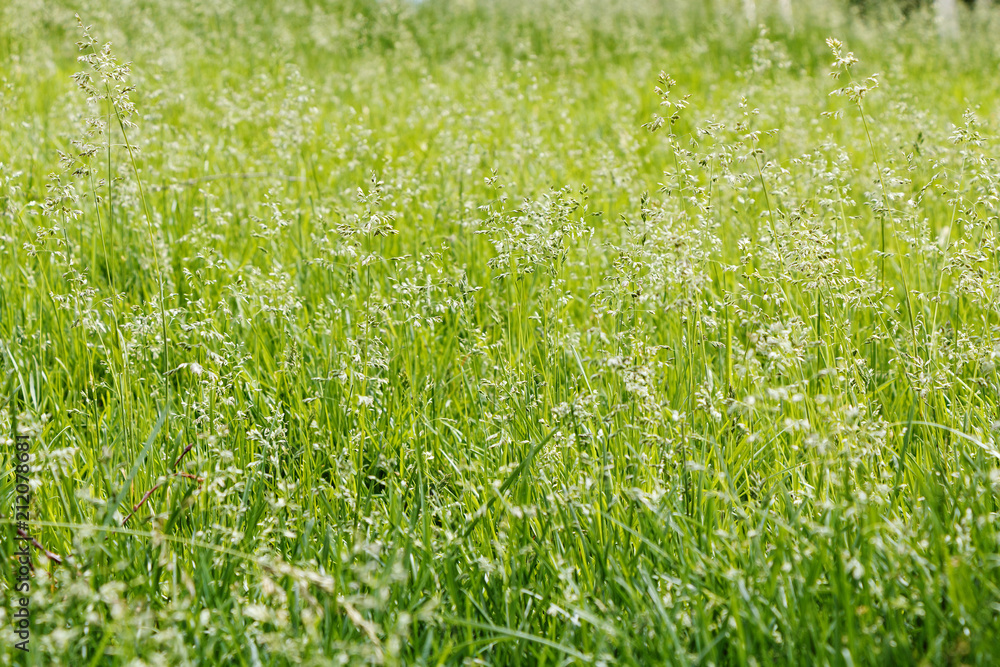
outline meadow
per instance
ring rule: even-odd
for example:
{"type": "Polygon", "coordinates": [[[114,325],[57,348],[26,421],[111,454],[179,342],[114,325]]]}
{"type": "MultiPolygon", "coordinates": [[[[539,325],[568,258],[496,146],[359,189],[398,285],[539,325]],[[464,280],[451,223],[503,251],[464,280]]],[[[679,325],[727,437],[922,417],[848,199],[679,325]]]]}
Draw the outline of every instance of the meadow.
{"type": "Polygon", "coordinates": [[[1000,10],[961,8],[959,39],[942,37],[929,11],[864,10],[833,2],[749,3],[738,0],[455,0],[260,0],[9,0],[0,5],[0,658],[1,665],[840,665],[988,665],[1000,663],[1000,134],[1000,10]],[[32,542],[30,651],[15,649],[17,549],[32,542]],[[30,446],[30,519],[18,534],[16,441],[30,446]]]}

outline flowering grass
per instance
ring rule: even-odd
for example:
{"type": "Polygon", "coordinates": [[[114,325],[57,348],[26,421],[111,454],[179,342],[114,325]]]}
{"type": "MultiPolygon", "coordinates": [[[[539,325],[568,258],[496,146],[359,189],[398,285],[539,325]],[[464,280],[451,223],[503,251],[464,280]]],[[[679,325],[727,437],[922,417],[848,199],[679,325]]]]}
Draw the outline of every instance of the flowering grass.
{"type": "Polygon", "coordinates": [[[1000,660],[1000,201],[997,12],[962,13],[961,41],[941,40],[928,13],[860,15],[834,3],[796,4],[792,25],[780,4],[758,3],[751,24],[741,3],[566,0],[487,2],[78,2],[16,0],[0,6],[0,488],[3,504],[0,665],[607,664],[748,665],[993,664],[1000,660]],[[31,652],[14,650],[14,434],[30,439],[33,555],[31,652]]]}

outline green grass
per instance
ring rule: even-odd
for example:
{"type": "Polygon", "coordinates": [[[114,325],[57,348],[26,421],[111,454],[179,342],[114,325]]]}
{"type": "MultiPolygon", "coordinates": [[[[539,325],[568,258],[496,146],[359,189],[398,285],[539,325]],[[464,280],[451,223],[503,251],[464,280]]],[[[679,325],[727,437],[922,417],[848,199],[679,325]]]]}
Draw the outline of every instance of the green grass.
{"type": "Polygon", "coordinates": [[[746,22],[741,3],[566,0],[379,2],[88,2],[35,1],[0,6],[0,520],[6,535],[0,545],[0,665],[569,664],[977,664],[1000,662],[1000,175],[997,171],[1000,13],[963,14],[963,39],[942,42],[928,14],[860,16],[832,3],[797,4],[793,27],[767,2],[757,3],[763,30],[746,22]],[[32,454],[31,533],[61,564],[34,549],[30,653],[15,652],[15,432],[29,436],[32,454]],[[827,37],[839,37],[860,59],[835,80],[827,37]],[[878,87],[837,96],[877,72],[878,87]],[[75,10],[92,26],[92,47],[72,18],[75,10]]]}

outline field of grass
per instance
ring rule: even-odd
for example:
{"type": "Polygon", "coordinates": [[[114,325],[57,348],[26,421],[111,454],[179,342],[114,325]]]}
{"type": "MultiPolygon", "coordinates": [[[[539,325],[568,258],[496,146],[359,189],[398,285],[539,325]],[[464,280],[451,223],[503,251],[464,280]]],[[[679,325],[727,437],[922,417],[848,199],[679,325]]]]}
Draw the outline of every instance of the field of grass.
{"type": "Polygon", "coordinates": [[[838,665],[991,665],[1000,662],[1000,98],[1000,11],[963,12],[959,41],[941,39],[929,12],[861,14],[835,2],[795,3],[793,22],[764,0],[748,18],[742,0],[267,1],[7,0],[0,12],[0,664],[53,665],[838,665]],[[15,435],[30,446],[31,534],[30,651],[16,650],[18,466],[15,435]]]}

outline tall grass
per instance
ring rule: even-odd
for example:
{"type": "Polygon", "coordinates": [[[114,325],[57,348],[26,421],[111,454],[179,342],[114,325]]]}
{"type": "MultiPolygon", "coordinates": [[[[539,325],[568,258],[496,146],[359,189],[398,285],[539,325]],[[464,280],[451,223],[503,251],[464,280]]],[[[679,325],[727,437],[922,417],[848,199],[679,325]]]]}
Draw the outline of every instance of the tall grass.
{"type": "Polygon", "coordinates": [[[963,14],[961,42],[941,41],[929,14],[864,16],[828,3],[795,5],[794,24],[765,2],[750,26],[739,2],[269,3],[68,3],[14,1],[0,8],[0,429],[5,434],[0,495],[14,505],[13,432],[29,435],[33,452],[31,534],[56,560],[35,547],[30,654],[13,650],[14,524],[3,509],[2,664],[567,664],[992,664],[1000,658],[999,351],[1000,238],[995,13],[963,14]]]}

